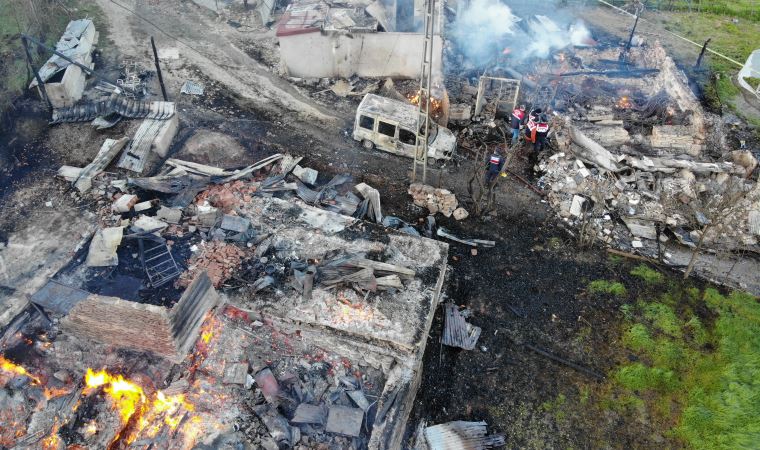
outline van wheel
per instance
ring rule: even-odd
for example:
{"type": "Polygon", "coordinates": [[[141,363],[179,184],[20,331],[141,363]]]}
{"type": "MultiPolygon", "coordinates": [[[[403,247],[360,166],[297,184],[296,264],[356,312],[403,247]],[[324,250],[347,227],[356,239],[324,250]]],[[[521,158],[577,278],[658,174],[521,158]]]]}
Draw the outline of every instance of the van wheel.
{"type": "Polygon", "coordinates": [[[363,139],[365,140],[362,140],[362,145],[364,149],[368,150],[372,150],[374,147],[374,143],[371,141],[367,139],[363,139]]]}

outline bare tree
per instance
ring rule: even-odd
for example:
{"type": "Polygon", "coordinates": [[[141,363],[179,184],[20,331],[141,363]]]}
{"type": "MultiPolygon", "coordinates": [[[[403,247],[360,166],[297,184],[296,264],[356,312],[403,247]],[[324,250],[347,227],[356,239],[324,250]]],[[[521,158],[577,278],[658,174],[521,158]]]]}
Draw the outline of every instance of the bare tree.
{"type": "Polygon", "coordinates": [[[690,204],[692,211],[695,228],[699,228],[699,238],[693,250],[688,264],[684,274],[684,279],[688,278],[692,272],[709,234],[726,226],[741,212],[747,207],[744,201],[752,190],[752,186],[739,177],[731,177],[727,181],[705,196],[700,196],[690,204]]]}

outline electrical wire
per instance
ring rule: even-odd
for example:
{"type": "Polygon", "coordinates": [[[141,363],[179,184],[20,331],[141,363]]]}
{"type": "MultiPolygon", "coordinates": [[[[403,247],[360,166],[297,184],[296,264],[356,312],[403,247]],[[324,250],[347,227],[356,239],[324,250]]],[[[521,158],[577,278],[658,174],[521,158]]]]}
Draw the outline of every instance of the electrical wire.
{"type": "MultiPolygon", "coordinates": [[[[708,47],[706,50],[711,53],[724,59],[736,65],[741,68],[745,65],[729,57],[715,51],[708,47]]],[[[668,30],[662,30],[676,37],[694,45],[702,49],[703,45],[704,44],[700,44],[687,38],[668,30]]],[[[612,8],[633,17],[637,16],[604,0],[597,0],[598,2],[606,5],[612,8]]],[[[648,20],[640,17],[639,20],[649,23],[655,26],[658,26],[653,22],[648,20]]]]}

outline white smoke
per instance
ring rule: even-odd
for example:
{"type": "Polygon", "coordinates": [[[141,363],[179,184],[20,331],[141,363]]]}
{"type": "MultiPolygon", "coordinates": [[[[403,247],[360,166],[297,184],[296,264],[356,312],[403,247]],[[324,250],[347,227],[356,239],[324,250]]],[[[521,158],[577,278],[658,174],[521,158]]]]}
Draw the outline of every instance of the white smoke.
{"type": "Polygon", "coordinates": [[[452,36],[463,53],[471,62],[478,64],[485,64],[494,58],[504,47],[504,38],[515,33],[515,25],[520,19],[512,14],[511,8],[500,2],[491,0],[473,0],[466,10],[462,11],[453,25],[453,31],[452,36]]]}
{"type": "Polygon", "coordinates": [[[514,15],[508,6],[498,1],[488,0],[474,0],[466,10],[462,11],[453,25],[453,38],[464,55],[470,62],[479,65],[485,65],[491,62],[508,47],[512,57],[519,59],[532,58],[546,58],[553,52],[564,48],[570,45],[579,46],[589,45],[593,43],[590,32],[580,20],[553,18],[541,15],[526,17],[521,27],[517,24],[524,20],[514,15]]]}

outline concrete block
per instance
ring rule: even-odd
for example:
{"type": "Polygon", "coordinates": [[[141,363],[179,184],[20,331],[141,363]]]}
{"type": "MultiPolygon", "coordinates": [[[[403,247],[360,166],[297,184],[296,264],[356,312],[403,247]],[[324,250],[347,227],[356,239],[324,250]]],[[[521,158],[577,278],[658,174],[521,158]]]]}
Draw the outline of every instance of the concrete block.
{"type": "Polygon", "coordinates": [[[326,432],[335,433],[347,436],[356,437],[360,436],[364,413],[361,409],[334,405],[329,407],[328,420],[327,418],[326,432]]]}
{"type": "Polygon", "coordinates": [[[582,207],[586,200],[585,198],[574,194],[572,201],[569,212],[572,216],[580,217],[582,213],[582,207]]]}
{"type": "Polygon", "coordinates": [[[139,198],[135,195],[129,194],[124,194],[115,201],[112,206],[112,210],[119,213],[125,213],[131,210],[133,206],[137,204],[139,198]]]}

